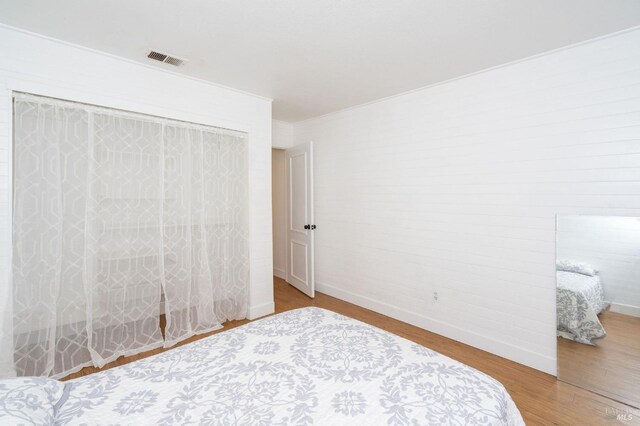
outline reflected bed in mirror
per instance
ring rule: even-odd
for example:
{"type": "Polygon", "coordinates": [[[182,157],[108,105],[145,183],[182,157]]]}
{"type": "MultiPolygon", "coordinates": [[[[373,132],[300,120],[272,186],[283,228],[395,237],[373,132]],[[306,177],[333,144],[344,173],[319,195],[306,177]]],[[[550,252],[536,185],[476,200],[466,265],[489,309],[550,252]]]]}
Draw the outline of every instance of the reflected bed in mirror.
{"type": "Polygon", "coordinates": [[[640,409],[640,218],[629,217],[577,216],[557,216],[557,246],[556,279],[558,371],[558,379],[603,395],[640,409]]]}

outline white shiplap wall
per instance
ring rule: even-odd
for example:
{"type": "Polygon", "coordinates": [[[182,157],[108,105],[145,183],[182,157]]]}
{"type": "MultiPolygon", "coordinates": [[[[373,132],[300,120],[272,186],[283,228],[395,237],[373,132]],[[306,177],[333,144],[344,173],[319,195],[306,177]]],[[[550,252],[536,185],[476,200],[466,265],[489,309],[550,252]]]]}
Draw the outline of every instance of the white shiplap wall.
{"type": "MultiPolygon", "coordinates": [[[[0,300],[2,307],[1,320],[10,320],[11,315],[7,301],[10,243],[10,199],[11,95],[13,90],[27,92],[206,124],[245,131],[249,133],[250,261],[250,284],[249,317],[256,317],[273,312],[271,220],[271,101],[266,99],[161,70],[154,66],[146,66],[108,55],[20,31],[0,25],[0,300]]],[[[0,354],[1,362],[10,345],[3,345],[0,354]]],[[[2,336],[1,343],[12,337],[2,336]]]]}
{"type": "Polygon", "coordinates": [[[317,289],[555,375],[555,214],[640,215],[640,30],[634,30],[402,95],[295,124],[294,143],[315,142],[316,283],[317,289]]]}
{"type": "Polygon", "coordinates": [[[567,216],[559,216],[557,223],[557,258],[566,259],[588,263],[598,269],[601,277],[605,295],[605,300],[611,303],[611,311],[640,316],[640,217],[567,216]]]}

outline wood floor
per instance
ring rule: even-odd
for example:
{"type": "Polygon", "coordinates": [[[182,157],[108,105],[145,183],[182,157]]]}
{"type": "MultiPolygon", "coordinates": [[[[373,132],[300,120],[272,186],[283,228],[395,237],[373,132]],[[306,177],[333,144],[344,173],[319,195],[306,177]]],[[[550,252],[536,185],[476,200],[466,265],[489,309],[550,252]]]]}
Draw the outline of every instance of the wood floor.
{"type": "Polygon", "coordinates": [[[597,390],[597,392],[636,407],[640,409],[640,318],[607,311],[600,314],[600,320],[607,333],[607,337],[596,341],[597,346],[586,345],[558,337],[558,374],[561,379],[584,388],[597,390]]]}
{"type": "MultiPolygon", "coordinates": [[[[274,278],[276,313],[307,306],[314,306],[328,309],[376,326],[430,348],[473,367],[488,374],[501,382],[509,392],[522,414],[527,425],[605,425],[609,424],[640,425],[640,411],[623,404],[559,381],[554,377],[522,365],[374,312],[317,292],[315,299],[310,299],[280,279],[274,278]]],[[[170,349],[158,349],[131,357],[121,358],[107,365],[103,369],[111,368],[170,349]]],[[[89,367],[65,378],[69,379],[92,373],[99,369],[89,367]]],[[[225,323],[225,329],[233,328],[248,322],[248,320],[225,323]]],[[[181,345],[208,336],[200,335],[181,343],[181,345]]]]}

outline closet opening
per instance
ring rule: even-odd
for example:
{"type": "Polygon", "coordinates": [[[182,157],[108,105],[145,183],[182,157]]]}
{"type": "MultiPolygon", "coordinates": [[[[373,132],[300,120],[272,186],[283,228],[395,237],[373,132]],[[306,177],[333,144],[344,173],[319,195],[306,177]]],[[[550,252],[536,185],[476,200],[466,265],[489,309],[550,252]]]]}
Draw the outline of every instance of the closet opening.
{"type": "Polygon", "coordinates": [[[248,178],[247,137],[245,133],[110,108],[14,92],[13,101],[13,125],[12,322],[3,325],[2,331],[13,338],[15,372],[19,375],[63,377],[88,366],[102,367],[121,356],[130,356],[160,347],[169,347],[192,336],[218,330],[225,321],[245,318],[248,307],[249,273],[248,178]],[[162,310],[167,324],[159,322],[162,310]]]}

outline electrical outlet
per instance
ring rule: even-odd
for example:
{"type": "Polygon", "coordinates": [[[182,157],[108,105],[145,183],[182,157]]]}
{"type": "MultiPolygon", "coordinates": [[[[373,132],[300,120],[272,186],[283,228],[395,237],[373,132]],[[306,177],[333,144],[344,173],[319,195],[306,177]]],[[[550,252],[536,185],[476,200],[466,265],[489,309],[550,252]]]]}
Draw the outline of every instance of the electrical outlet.
{"type": "Polygon", "coordinates": [[[434,301],[438,301],[439,296],[438,292],[433,292],[433,299],[434,301]]]}

